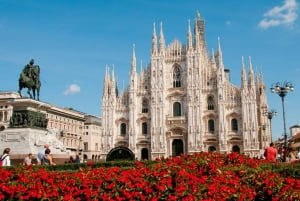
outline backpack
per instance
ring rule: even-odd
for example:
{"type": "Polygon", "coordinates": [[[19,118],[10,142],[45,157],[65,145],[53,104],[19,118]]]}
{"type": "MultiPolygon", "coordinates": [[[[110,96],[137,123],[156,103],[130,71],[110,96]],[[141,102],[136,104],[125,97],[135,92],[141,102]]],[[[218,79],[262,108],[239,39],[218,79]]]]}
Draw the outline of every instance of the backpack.
{"type": "Polygon", "coordinates": [[[5,155],[4,158],[2,154],[0,161],[0,166],[3,166],[3,160],[9,155],[5,155]]]}

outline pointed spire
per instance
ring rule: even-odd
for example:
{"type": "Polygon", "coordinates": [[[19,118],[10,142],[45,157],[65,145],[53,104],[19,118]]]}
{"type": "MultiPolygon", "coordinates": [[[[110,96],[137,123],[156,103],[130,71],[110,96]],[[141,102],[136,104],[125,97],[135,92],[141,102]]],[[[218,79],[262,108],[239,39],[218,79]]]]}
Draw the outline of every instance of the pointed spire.
{"type": "Polygon", "coordinates": [[[190,24],[190,20],[188,20],[188,26],[187,41],[187,45],[188,43],[187,49],[193,48],[192,47],[192,36],[190,24]]]}
{"type": "Polygon", "coordinates": [[[218,61],[219,67],[223,67],[222,52],[221,48],[220,37],[218,37],[218,61]]]}
{"type": "Polygon", "coordinates": [[[132,58],[131,61],[131,74],[135,74],[136,72],[136,63],[135,48],[135,44],[133,44],[132,58]]]}
{"type": "Polygon", "coordinates": [[[157,39],[156,32],[155,23],[153,23],[153,28],[152,43],[152,53],[154,53],[157,49],[157,39]]]}
{"type": "Polygon", "coordinates": [[[211,58],[212,64],[216,65],[214,64],[216,64],[215,57],[214,49],[212,47],[212,54],[211,58]]]}
{"type": "Polygon", "coordinates": [[[241,78],[242,79],[241,82],[242,88],[246,86],[247,78],[246,79],[246,74],[244,62],[244,58],[242,55],[242,68],[241,75],[242,73],[241,78]]]}
{"type": "Polygon", "coordinates": [[[255,84],[254,83],[254,78],[252,64],[251,58],[249,55],[249,66],[248,79],[249,77],[248,83],[251,85],[255,84]]]}
{"type": "Polygon", "coordinates": [[[165,41],[163,33],[163,25],[161,21],[160,25],[160,29],[159,42],[159,50],[161,51],[165,49],[165,41]]]}

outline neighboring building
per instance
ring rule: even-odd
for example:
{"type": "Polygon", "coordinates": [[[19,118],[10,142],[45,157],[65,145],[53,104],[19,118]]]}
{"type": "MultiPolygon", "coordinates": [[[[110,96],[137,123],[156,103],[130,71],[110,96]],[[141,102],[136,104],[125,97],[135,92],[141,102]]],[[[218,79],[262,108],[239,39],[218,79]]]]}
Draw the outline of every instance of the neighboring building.
{"type": "Polygon", "coordinates": [[[102,102],[102,118],[103,136],[100,144],[103,159],[114,148],[120,146],[128,147],[138,159],[154,159],[160,157],[166,157],[203,151],[217,151],[222,153],[235,151],[255,156],[259,156],[270,142],[270,125],[266,115],[264,115],[268,108],[264,82],[262,74],[255,75],[250,58],[247,73],[242,58],[241,67],[241,86],[235,86],[230,81],[229,70],[224,67],[220,40],[216,53],[212,52],[209,56],[206,46],[204,20],[198,15],[195,21],[194,34],[192,34],[190,24],[188,24],[186,46],[176,39],[166,47],[162,26],[158,37],[154,26],[152,39],[151,62],[148,67],[138,74],[136,68],[135,48],[132,55],[129,87],[119,95],[114,71],[110,72],[106,69],[102,102]]]}
{"type": "Polygon", "coordinates": [[[34,108],[38,111],[46,115],[47,123],[47,129],[52,133],[56,135],[66,148],[68,150],[75,153],[82,152],[83,142],[82,138],[83,136],[83,130],[85,119],[85,115],[84,113],[67,108],[62,108],[43,102],[27,98],[21,98],[19,94],[15,92],[0,92],[0,128],[3,130],[7,129],[9,126],[11,118],[13,114],[14,109],[18,108],[18,110],[22,109],[22,108],[26,109],[27,107],[34,108]]]}
{"type": "Polygon", "coordinates": [[[17,98],[21,98],[20,97],[19,93],[15,92],[0,92],[0,131],[4,130],[5,129],[9,126],[10,119],[12,115],[13,107],[11,101],[17,98]]]}
{"type": "Polygon", "coordinates": [[[97,160],[101,159],[100,154],[101,154],[100,149],[101,136],[102,132],[101,122],[101,118],[91,115],[85,115],[85,119],[83,136],[82,141],[83,139],[83,153],[87,155],[88,159],[97,160]]]}

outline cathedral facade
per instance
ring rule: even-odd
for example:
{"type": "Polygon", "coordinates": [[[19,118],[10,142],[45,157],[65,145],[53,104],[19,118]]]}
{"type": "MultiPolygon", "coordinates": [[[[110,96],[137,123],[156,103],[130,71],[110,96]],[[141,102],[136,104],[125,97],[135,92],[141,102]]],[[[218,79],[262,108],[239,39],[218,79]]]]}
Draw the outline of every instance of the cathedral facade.
{"type": "Polygon", "coordinates": [[[114,147],[125,146],[132,151],[137,159],[154,159],[160,157],[167,157],[204,151],[215,151],[223,153],[234,151],[253,156],[259,156],[271,140],[270,133],[270,125],[265,114],[268,108],[264,82],[262,74],[254,74],[250,57],[246,68],[242,57],[241,66],[241,86],[235,86],[230,81],[229,70],[224,67],[221,46],[219,40],[217,51],[209,54],[206,47],[204,20],[198,14],[195,20],[193,32],[188,22],[186,46],[177,40],[166,46],[162,26],[162,23],[158,35],[154,24],[152,39],[151,63],[138,74],[134,47],[131,62],[130,80],[128,88],[119,94],[114,73],[106,69],[102,101],[102,126],[103,130],[101,140],[100,150],[103,160],[114,147]]]}

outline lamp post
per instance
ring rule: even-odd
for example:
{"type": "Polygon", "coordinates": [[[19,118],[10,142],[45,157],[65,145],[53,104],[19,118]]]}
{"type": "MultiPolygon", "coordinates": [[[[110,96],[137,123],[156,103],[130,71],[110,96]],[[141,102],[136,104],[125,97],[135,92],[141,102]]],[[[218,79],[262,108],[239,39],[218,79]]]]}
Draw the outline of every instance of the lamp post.
{"type": "Polygon", "coordinates": [[[287,94],[289,92],[294,90],[294,89],[293,85],[289,82],[285,82],[281,84],[281,83],[277,82],[279,83],[274,84],[271,88],[271,92],[274,93],[278,94],[281,98],[282,102],[283,118],[284,128],[284,162],[286,162],[287,152],[287,137],[286,126],[285,115],[284,98],[287,94]]]}
{"type": "Polygon", "coordinates": [[[267,111],[263,114],[269,119],[270,128],[270,132],[271,140],[272,142],[272,126],[271,121],[273,117],[277,115],[277,112],[274,110],[270,110],[272,111],[267,111]]]}

